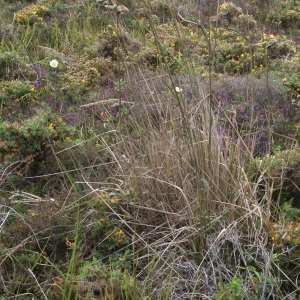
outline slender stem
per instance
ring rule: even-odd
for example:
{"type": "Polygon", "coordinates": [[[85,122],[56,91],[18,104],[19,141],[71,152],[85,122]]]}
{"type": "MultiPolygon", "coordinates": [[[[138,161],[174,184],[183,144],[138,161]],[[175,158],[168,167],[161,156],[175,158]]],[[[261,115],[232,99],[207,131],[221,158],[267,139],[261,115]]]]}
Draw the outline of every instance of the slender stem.
{"type": "MultiPolygon", "coordinates": [[[[119,57],[118,58],[118,76],[120,76],[120,72],[121,68],[120,63],[121,65],[120,58],[121,54],[120,49],[120,42],[119,29],[120,23],[121,13],[117,13],[117,25],[116,29],[117,43],[117,52],[119,57]]],[[[122,105],[121,94],[121,81],[119,77],[118,79],[118,85],[119,103],[119,123],[121,126],[121,121],[122,113],[121,109],[122,105]]]]}
{"type": "Polygon", "coordinates": [[[41,291],[41,292],[46,300],[48,300],[48,299],[39,283],[35,275],[32,271],[33,270],[29,269],[28,270],[32,276],[35,280],[37,284],[41,291]]]}
{"type": "MultiPolygon", "coordinates": [[[[209,116],[209,162],[211,158],[211,137],[212,117],[211,113],[212,97],[212,58],[211,39],[211,35],[210,26],[209,28],[208,35],[204,28],[200,22],[194,22],[186,19],[182,17],[178,9],[178,15],[180,19],[184,22],[196,25],[202,32],[207,43],[208,49],[209,72],[209,111],[210,109],[209,116]]],[[[209,14],[210,12],[210,5],[208,2],[209,8],[209,14]]]]}

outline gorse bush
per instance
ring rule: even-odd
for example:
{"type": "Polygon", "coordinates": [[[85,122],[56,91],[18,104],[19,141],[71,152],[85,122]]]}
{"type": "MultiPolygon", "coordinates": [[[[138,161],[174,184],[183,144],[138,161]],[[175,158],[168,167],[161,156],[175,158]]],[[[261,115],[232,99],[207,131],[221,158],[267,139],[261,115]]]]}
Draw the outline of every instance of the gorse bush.
{"type": "Polygon", "coordinates": [[[15,20],[18,23],[24,25],[32,25],[36,23],[43,23],[45,17],[50,17],[51,15],[49,8],[43,5],[33,4],[30,5],[25,7],[16,13],[15,20]]]}
{"type": "Polygon", "coordinates": [[[60,117],[54,115],[49,111],[42,111],[32,118],[24,121],[11,123],[2,121],[0,125],[0,135],[1,145],[0,150],[1,160],[6,163],[18,160],[24,160],[28,169],[37,163],[42,163],[45,159],[48,151],[50,151],[51,147],[59,147],[59,143],[70,140],[72,136],[72,129],[66,125],[60,117]]]}
{"type": "Polygon", "coordinates": [[[29,83],[27,83],[23,81],[3,81],[0,85],[1,91],[0,95],[2,103],[1,108],[4,106],[9,107],[9,110],[12,111],[18,106],[23,111],[26,109],[29,103],[33,103],[36,101],[35,94],[35,86],[29,83]]]}
{"type": "Polygon", "coordinates": [[[116,66],[114,62],[109,58],[105,58],[99,57],[88,59],[88,56],[82,56],[75,62],[77,63],[68,68],[62,76],[61,74],[60,81],[62,82],[61,89],[63,93],[72,101],[75,97],[73,97],[78,95],[82,96],[89,91],[99,86],[99,84],[106,85],[113,77],[114,71],[116,70],[116,66]]]}
{"type": "Polygon", "coordinates": [[[299,29],[300,22],[299,24],[300,9],[299,4],[295,3],[297,2],[291,3],[285,3],[285,4],[278,2],[278,4],[276,8],[276,10],[270,10],[267,16],[267,20],[271,26],[276,28],[281,29],[281,28],[285,30],[290,29],[299,29]]]}
{"type": "Polygon", "coordinates": [[[23,60],[20,55],[18,55],[16,51],[3,51],[0,55],[0,62],[1,70],[0,75],[2,80],[6,80],[19,79],[24,73],[27,74],[28,70],[28,68],[26,64],[23,60]]]}

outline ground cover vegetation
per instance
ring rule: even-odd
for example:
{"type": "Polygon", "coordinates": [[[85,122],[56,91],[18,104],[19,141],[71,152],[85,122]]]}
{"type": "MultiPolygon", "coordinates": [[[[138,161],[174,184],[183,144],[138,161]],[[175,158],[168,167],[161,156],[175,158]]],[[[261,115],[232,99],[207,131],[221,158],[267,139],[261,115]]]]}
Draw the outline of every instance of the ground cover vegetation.
{"type": "Polygon", "coordinates": [[[0,299],[299,299],[300,193],[300,154],[299,150],[300,102],[300,2],[296,0],[200,0],[120,0],[116,2],[97,0],[44,0],[28,1],[0,0],[0,225],[0,299]]]}

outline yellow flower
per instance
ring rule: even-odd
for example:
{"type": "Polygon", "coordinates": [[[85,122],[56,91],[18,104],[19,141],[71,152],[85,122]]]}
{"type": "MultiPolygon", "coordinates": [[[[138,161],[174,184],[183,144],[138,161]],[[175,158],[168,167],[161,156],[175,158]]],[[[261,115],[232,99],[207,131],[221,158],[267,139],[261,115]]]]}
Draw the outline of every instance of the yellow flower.
{"type": "Polygon", "coordinates": [[[34,86],[33,88],[32,86],[31,91],[33,91],[34,93],[35,89],[34,86]]]}
{"type": "Polygon", "coordinates": [[[67,141],[70,141],[70,137],[65,137],[66,142],[67,141]]]}
{"type": "Polygon", "coordinates": [[[276,37],[272,34],[269,35],[269,37],[272,39],[276,37]]]}
{"type": "Polygon", "coordinates": [[[105,221],[104,219],[100,219],[98,222],[98,225],[102,225],[106,222],[105,221]]]}
{"type": "Polygon", "coordinates": [[[49,129],[53,129],[53,127],[54,127],[52,123],[50,123],[48,127],[49,129]]]}
{"type": "Polygon", "coordinates": [[[117,199],[111,199],[110,202],[113,203],[118,203],[120,201],[117,199]]]}
{"type": "Polygon", "coordinates": [[[287,80],[286,76],[284,79],[283,77],[283,82],[286,82],[287,80]]]}

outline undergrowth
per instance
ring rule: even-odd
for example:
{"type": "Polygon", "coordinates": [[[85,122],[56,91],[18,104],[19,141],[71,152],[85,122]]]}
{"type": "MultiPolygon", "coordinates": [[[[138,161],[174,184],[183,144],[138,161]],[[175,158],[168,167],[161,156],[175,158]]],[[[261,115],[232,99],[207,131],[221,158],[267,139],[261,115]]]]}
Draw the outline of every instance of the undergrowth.
{"type": "Polygon", "coordinates": [[[297,74],[299,68],[298,5],[295,1],[150,1],[65,1],[0,1],[0,109],[0,184],[1,190],[0,299],[298,299],[300,293],[297,279],[299,275],[299,170],[300,159],[298,145],[300,79],[297,74]]]}

